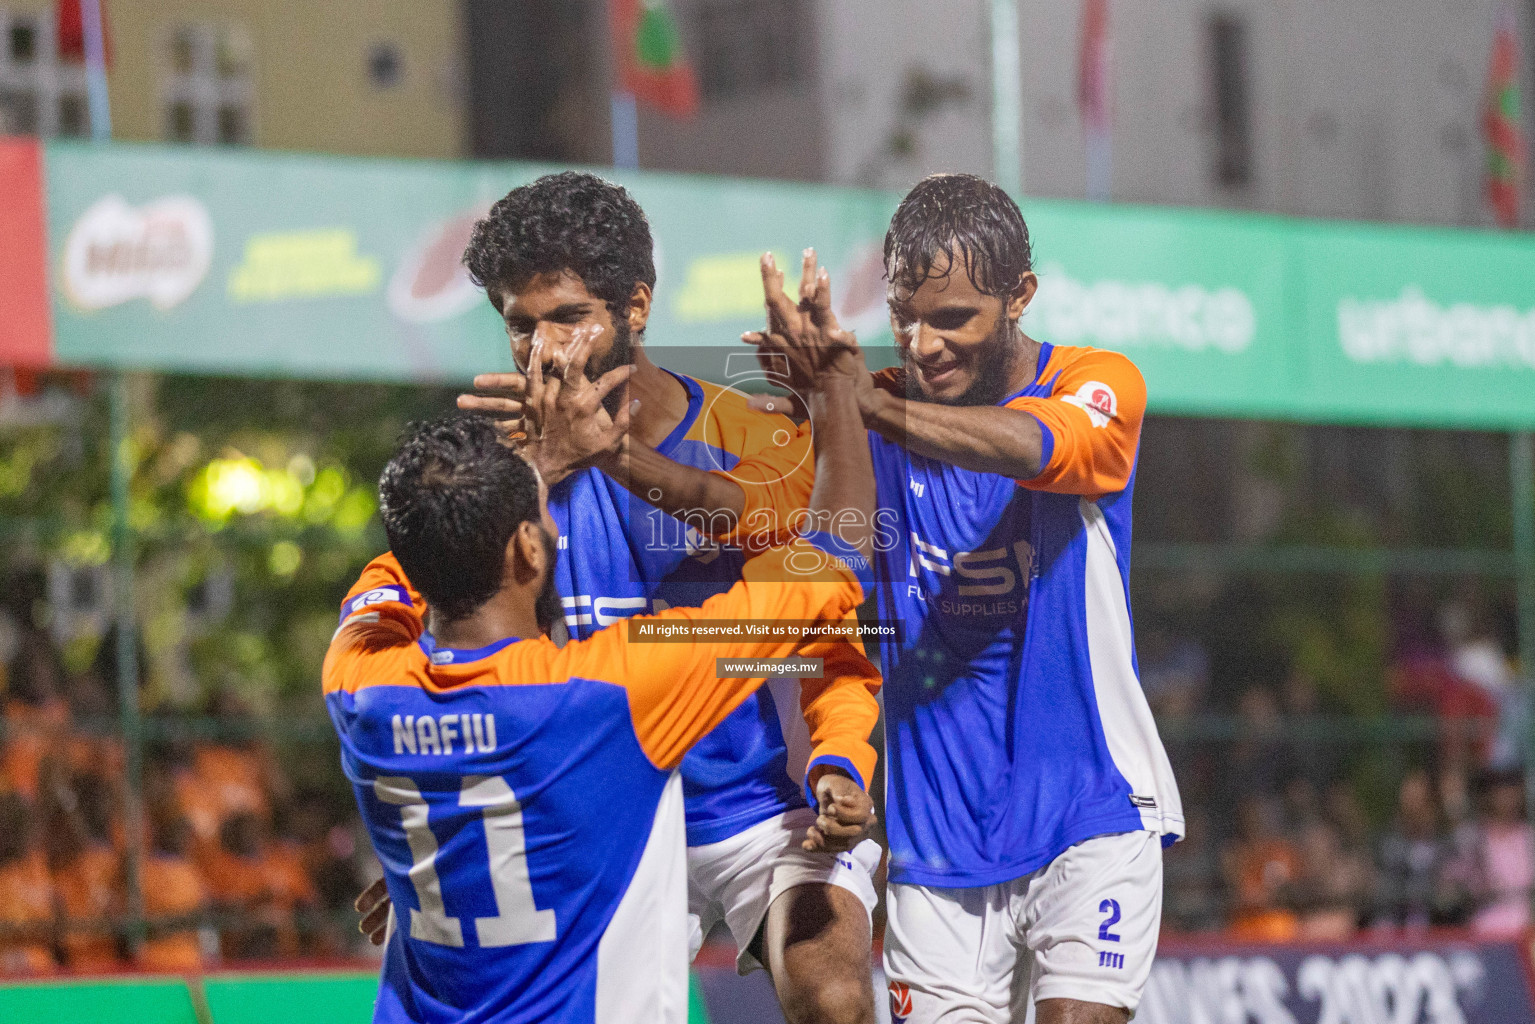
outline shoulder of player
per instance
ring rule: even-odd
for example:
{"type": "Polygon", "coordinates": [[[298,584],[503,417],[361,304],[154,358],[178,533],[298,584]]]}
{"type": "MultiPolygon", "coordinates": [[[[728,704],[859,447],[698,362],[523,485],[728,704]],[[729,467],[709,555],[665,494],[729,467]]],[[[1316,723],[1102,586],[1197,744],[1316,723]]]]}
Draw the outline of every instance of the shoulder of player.
{"type": "Polygon", "coordinates": [[[380,686],[399,686],[419,689],[442,696],[463,689],[561,683],[571,681],[560,660],[562,651],[546,636],[517,641],[486,651],[433,650],[429,643],[411,639],[396,625],[360,614],[347,622],[336,634],[324,670],[325,692],[355,691],[380,686]]]}
{"type": "Polygon", "coordinates": [[[793,421],[778,413],[759,412],[748,405],[748,395],[738,390],[700,379],[688,377],[703,390],[703,408],[688,432],[688,439],[726,447],[733,455],[744,456],[757,449],[773,445],[772,436],[778,429],[787,429],[792,437],[797,431],[793,421]]]}
{"type": "Polygon", "coordinates": [[[1049,383],[1051,397],[1061,398],[1074,395],[1091,385],[1098,384],[1105,385],[1126,397],[1134,397],[1144,402],[1145,382],[1140,370],[1130,358],[1116,351],[1085,346],[1055,346],[1051,350],[1047,364],[1038,376],[1049,383]]]}
{"type": "Polygon", "coordinates": [[[404,685],[413,672],[424,670],[426,665],[424,652],[402,623],[374,612],[364,611],[352,615],[338,628],[327,651],[322,670],[323,691],[327,694],[342,691],[353,693],[373,685],[404,685]]]}
{"type": "Polygon", "coordinates": [[[906,392],[904,373],[903,367],[894,366],[875,371],[871,374],[873,382],[875,388],[900,396],[904,396],[906,392]]]}

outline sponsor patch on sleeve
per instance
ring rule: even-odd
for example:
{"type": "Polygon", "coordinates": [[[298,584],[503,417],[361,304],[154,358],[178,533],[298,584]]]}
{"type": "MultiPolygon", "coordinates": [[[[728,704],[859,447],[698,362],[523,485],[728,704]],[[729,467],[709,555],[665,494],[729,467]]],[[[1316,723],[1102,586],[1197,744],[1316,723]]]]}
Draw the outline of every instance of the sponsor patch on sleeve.
{"type": "Polygon", "coordinates": [[[350,599],[343,604],[340,618],[344,622],[347,618],[372,605],[388,601],[395,601],[408,606],[412,604],[408,593],[404,588],[393,586],[386,586],[369,590],[350,599]]]}
{"type": "Polygon", "coordinates": [[[1074,394],[1061,396],[1061,400],[1085,410],[1095,428],[1104,428],[1117,414],[1117,395],[1109,385],[1094,380],[1082,385],[1074,394]]]}

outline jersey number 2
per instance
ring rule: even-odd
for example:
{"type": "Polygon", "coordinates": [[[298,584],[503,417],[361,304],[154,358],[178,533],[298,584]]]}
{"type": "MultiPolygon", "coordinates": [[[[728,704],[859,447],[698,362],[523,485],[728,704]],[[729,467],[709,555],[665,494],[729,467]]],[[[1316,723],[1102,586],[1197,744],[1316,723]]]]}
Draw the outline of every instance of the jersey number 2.
{"type": "MultiPolygon", "coordinates": [[[[458,806],[481,808],[489,863],[489,874],[498,915],[474,920],[480,947],[501,947],[555,940],[556,934],[555,911],[536,909],[528,869],[521,806],[506,781],[498,776],[464,776],[458,806]]],[[[413,861],[409,874],[420,908],[410,908],[410,937],[453,948],[464,946],[461,920],[446,914],[436,861],[439,850],[437,838],[429,826],[429,806],[412,779],[382,776],[374,781],[374,793],[381,802],[398,805],[413,861]]]]}
{"type": "Polygon", "coordinates": [[[1121,909],[1117,901],[1112,899],[1104,899],[1099,905],[1099,912],[1109,915],[1100,925],[1099,939],[1103,941],[1120,942],[1121,936],[1110,931],[1110,927],[1119,923],[1121,919],[1121,909]]]}

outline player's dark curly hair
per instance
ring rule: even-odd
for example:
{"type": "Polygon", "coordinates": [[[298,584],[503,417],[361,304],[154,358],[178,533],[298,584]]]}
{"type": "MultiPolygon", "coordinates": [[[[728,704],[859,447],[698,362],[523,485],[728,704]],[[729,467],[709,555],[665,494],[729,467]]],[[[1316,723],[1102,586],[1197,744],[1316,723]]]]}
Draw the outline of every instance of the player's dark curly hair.
{"type": "Polygon", "coordinates": [[[382,474],[379,486],[380,510],[390,547],[410,580],[437,613],[451,619],[466,618],[501,588],[506,546],[522,521],[540,521],[537,477],[530,463],[500,441],[497,429],[487,418],[455,416],[411,425],[382,474]]]}
{"type": "Polygon", "coordinates": [[[977,176],[966,174],[934,174],[920,181],[901,202],[892,219],[884,243],[885,276],[902,291],[915,291],[932,273],[936,260],[965,257],[969,280],[983,294],[1006,297],[1014,292],[1023,274],[1032,269],[1032,252],[1028,228],[1017,205],[1001,188],[977,176]]]}
{"type": "Polygon", "coordinates": [[[528,185],[518,187],[494,204],[488,216],[476,223],[463,259],[473,282],[492,291],[514,290],[537,274],[571,270],[593,294],[603,300],[615,318],[626,315],[634,288],[640,281],[653,288],[656,279],[651,231],[643,210],[625,188],[588,173],[568,171],[542,177],[528,185]]]}

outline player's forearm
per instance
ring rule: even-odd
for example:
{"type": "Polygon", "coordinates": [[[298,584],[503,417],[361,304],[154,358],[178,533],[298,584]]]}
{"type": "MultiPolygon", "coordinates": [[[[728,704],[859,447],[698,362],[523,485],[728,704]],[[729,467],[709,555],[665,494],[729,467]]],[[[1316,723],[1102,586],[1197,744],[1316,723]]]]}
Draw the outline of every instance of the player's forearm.
{"type": "Polygon", "coordinates": [[[727,533],[734,530],[745,507],[745,494],[741,486],[719,475],[675,462],[651,448],[631,440],[627,455],[621,463],[605,470],[635,495],[665,512],[690,524],[696,519],[710,526],[709,534],[727,533]]]}
{"type": "Polygon", "coordinates": [[[1027,412],[993,406],[953,406],[910,400],[882,391],[874,391],[864,402],[862,411],[866,426],[913,453],[940,460],[974,472],[994,473],[1020,480],[1030,480],[1042,470],[1043,435],[1039,422],[1027,412]]]}
{"type": "Polygon", "coordinates": [[[810,528],[835,534],[867,557],[872,557],[875,483],[871,456],[854,382],[838,378],[826,381],[809,397],[810,415],[815,443],[815,480],[809,502],[810,528]]]}

